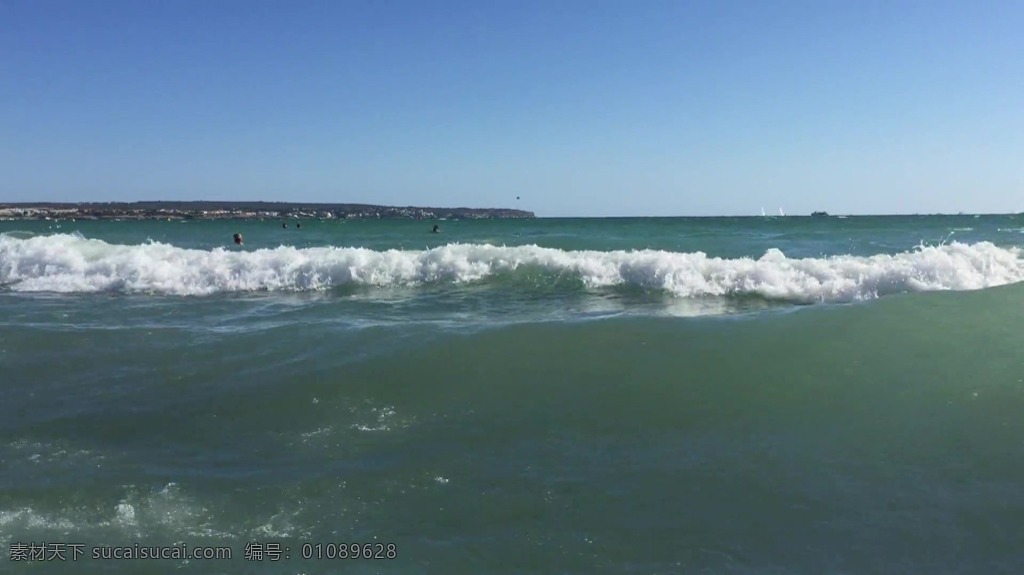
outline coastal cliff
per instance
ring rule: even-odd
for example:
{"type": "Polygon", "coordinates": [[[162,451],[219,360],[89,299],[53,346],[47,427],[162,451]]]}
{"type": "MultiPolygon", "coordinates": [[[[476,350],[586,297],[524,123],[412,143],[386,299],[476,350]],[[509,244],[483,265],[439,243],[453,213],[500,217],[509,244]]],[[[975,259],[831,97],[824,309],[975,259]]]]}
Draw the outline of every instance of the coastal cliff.
{"type": "Polygon", "coordinates": [[[75,203],[0,203],[0,220],[83,219],[103,220],[112,219],[144,220],[149,219],[253,219],[286,218],[343,219],[489,219],[534,218],[534,212],[503,208],[454,208],[385,206],[362,204],[292,203],[284,202],[206,201],[179,202],[171,201],[150,201],[126,203],[113,202],[75,203]]]}

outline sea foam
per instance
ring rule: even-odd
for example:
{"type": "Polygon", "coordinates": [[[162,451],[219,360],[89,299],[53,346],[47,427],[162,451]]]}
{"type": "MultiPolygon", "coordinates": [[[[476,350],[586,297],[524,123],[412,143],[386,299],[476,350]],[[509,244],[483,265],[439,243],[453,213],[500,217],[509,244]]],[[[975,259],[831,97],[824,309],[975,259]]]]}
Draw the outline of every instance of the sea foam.
{"type": "Polygon", "coordinates": [[[749,296],[805,302],[848,302],[902,292],[941,290],[973,290],[1024,281],[1024,261],[1018,248],[1002,248],[987,242],[968,244],[955,242],[893,254],[792,259],[773,248],[758,258],[717,258],[700,252],[682,253],[652,250],[630,251],[567,251],[533,245],[509,247],[477,244],[451,244],[433,249],[414,251],[332,247],[301,248],[287,247],[249,251],[217,248],[211,250],[185,249],[158,242],[135,245],[121,245],[67,234],[25,238],[0,235],[0,285],[11,291],[75,293],[84,292],[150,293],[172,295],[206,295],[230,292],[327,290],[343,285],[394,286],[475,282],[521,272],[562,280],[572,277],[589,289],[621,285],[658,290],[683,298],[749,296]]]}

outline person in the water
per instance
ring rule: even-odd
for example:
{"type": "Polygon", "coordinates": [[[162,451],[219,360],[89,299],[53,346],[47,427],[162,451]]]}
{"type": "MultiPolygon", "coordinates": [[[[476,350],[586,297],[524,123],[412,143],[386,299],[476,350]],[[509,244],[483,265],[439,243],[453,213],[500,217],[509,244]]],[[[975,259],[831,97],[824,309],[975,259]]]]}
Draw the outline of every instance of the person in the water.
{"type": "Polygon", "coordinates": [[[439,225],[435,224],[433,227],[432,232],[433,233],[439,233],[439,225]]]}
{"type": "Polygon", "coordinates": [[[286,229],[288,228],[288,224],[286,223],[282,223],[282,228],[286,229]]]}
{"type": "Polygon", "coordinates": [[[242,234],[236,232],[233,236],[234,243],[238,245],[242,245],[243,243],[243,238],[242,234]]]}

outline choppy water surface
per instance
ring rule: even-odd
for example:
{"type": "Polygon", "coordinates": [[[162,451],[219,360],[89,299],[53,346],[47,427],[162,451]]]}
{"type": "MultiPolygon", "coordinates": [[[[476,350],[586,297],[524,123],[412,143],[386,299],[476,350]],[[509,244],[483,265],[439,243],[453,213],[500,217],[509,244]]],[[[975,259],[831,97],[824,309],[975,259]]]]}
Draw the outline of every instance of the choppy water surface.
{"type": "Polygon", "coordinates": [[[1022,219],[1012,216],[908,217],[447,221],[432,235],[432,222],[309,221],[286,229],[276,222],[0,222],[0,544],[11,572],[144,573],[1018,573],[1024,569],[1024,359],[1022,219]],[[227,546],[231,559],[93,559],[103,546],[227,546]],[[83,545],[79,561],[7,561],[31,543],[83,545]],[[375,559],[337,559],[340,543],[369,543],[375,559]],[[263,548],[281,550],[280,560],[253,560],[263,548]],[[245,234],[244,247],[230,245],[234,232],[245,234]]]}

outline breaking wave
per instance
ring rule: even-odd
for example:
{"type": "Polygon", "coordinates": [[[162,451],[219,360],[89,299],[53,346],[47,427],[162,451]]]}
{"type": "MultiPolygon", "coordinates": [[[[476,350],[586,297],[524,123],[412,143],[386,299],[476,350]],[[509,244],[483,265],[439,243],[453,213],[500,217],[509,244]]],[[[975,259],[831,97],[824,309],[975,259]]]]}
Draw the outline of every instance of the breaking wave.
{"type": "Polygon", "coordinates": [[[896,254],[793,259],[772,248],[759,258],[722,259],[701,253],[679,253],[653,250],[631,251],[567,251],[530,245],[509,247],[475,244],[452,244],[427,250],[414,251],[329,247],[306,248],[282,247],[249,251],[218,248],[210,250],[185,249],[158,242],[136,245],[120,245],[69,234],[28,237],[0,235],[0,284],[10,291],[76,293],[103,292],[202,295],[231,292],[327,290],[347,285],[384,287],[488,281],[501,282],[510,275],[530,274],[536,282],[573,280],[585,288],[623,286],[662,291],[682,298],[750,296],[804,302],[847,302],[904,292],[942,290],[973,290],[1024,281],[1024,261],[1018,248],[1002,248],[987,242],[968,244],[954,242],[896,254]]]}

